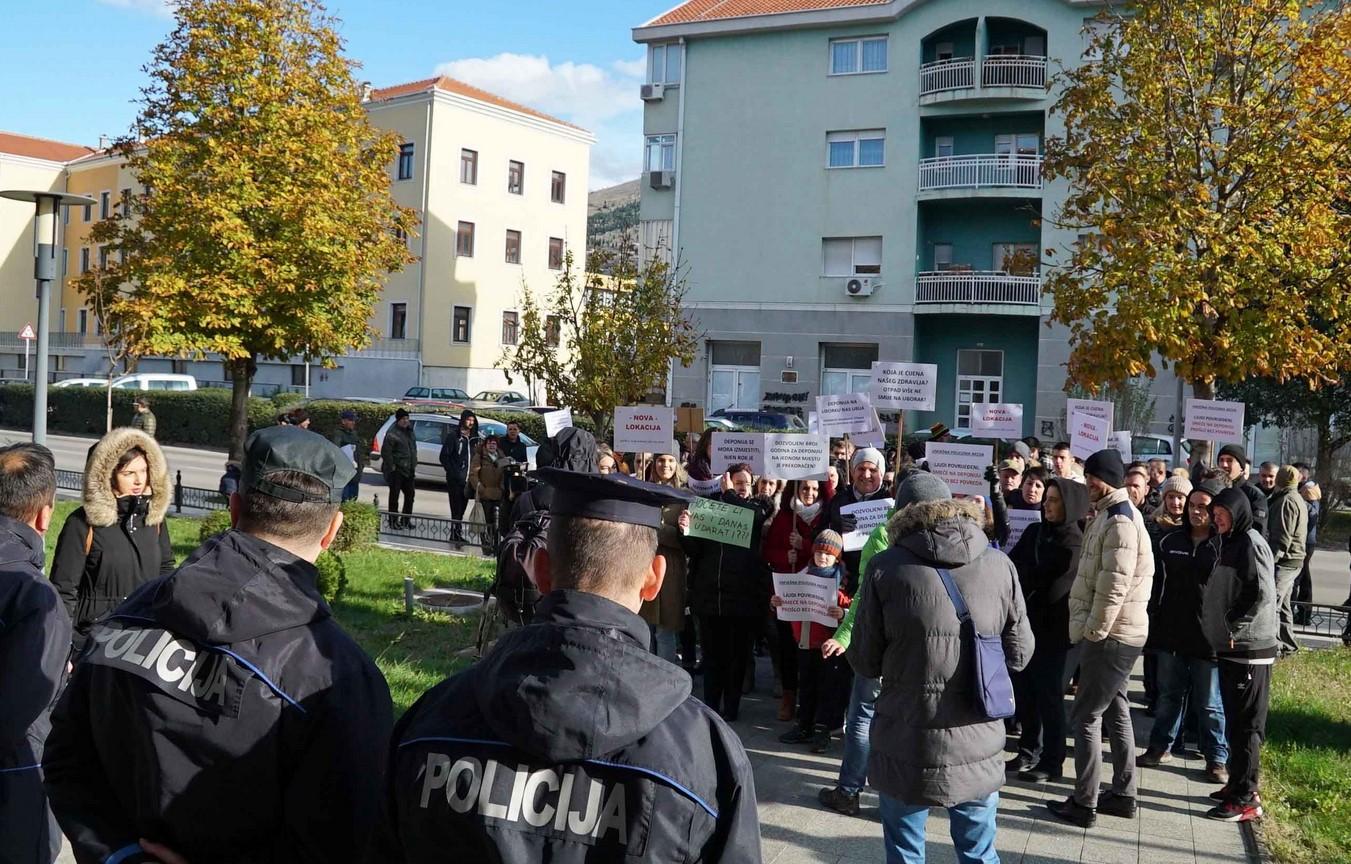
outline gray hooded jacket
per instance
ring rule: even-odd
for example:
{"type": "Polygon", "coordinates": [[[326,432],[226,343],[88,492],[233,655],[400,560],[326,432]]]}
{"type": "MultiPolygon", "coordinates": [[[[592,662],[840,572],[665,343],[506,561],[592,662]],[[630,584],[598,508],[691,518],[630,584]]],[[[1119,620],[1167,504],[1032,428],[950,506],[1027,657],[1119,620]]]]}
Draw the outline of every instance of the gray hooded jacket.
{"type": "Polygon", "coordinates": [[[957,615],[935,567],[948,569],[967,603],[977,630],[984,634],[1001,633],[1006,662],[1011,671],[1024,668],[1035,645],[1014,566],[1004,554],[990,547],[981,526],[982,512],[973,502],[945,500],[915,504],[896,513],[887,526],[893,546],[871,558],[861,589],[865,598],[857,615],[848,657],[857,674],[884,679],[872,726],[869,780],[878,791],[909,805],[951,806],[985,797],[999,789],[1004,780],[1004,722],[987,720],[978,707],[972,645],[963,637],[957,615]]]}

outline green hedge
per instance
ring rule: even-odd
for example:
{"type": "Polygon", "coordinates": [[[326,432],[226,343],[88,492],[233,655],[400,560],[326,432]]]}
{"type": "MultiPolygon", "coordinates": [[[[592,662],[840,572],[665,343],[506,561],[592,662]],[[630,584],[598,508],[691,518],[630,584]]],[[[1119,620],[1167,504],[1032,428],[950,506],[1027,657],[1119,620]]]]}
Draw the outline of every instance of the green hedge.
{"type": "MultiPolygon", "coordinates": [[[[316,586],[326,601],[331,604],[341,596],[348,583],[344,562],[341,557],[332,551],[323,551],[315,562],[318,573],[316,586]]],[[[214,511],[202,520],[199,532],[199,542],[203,543],[231,528],[231,517],[227,511],[214,511]]],[[[354,546],[346,548],[359,548],[354,546]]]]}
{"type": "Polygon", "coordinates": [[[371,547],[377,543],[379,530],[379,513],[373,505],[353,500],[342,504],[341,509],[344,515],[344,521],[330,548],[336,551],[358,550],[371,547]]]}

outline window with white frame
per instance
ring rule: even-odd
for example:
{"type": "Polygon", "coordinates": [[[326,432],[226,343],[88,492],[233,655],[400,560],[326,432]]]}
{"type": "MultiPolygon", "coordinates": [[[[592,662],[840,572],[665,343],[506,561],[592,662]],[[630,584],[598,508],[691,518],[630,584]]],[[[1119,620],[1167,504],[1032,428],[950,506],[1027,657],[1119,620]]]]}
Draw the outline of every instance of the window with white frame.
{"type": "Polygon", "coordinates": [[[674,171],[675,143],[676,136],[672,134],[646,136],[645,164],[647,171],[674,171]]]}
{"type": "Polygon", "coordinates": [[[878,236],[861,237],[824,238],[822,242],[823,250],[823,276],[835,276],[878,275],[881,271],[882,247],[882,237],[878,236]]]}
{"type": "Polygon", "coordinates": [[[469,343],[471,335],[471,307],[463,306],[453,306],[452,315],[451,340],[454,343],[469,343]]]}
{"type": "Polygon", "coordinates": [[[821,366],[820,395],[842,395],[867,391],[871,381],[871,365],[878,360],[878,344],[843,344],[821,343],[821,366]]]}
{"type": "Polygon", "coordinates": [[[961,434],[968,434],[970,430],[971,405],[975,403],[999,403],[1003,401],[1002,375],[1003,369],[1003,352],[998,350],[959,349],[958,356],[955,431],[961,434]]]}
{"type": "Polygon", "coordinates": [[[885,157],[885,130],[861,130],[857,131],[840,131],[827,133],[828,155],[828,168],[878,167],[884,165],[885,157]]]}
{"type": "Polygon", "coordinates": [[[992,259],[994,270],[1017,275],[1034,275],[1038,268],[1039,254],[1039,243],[1020,243],[1000,242],[992,244],[992,259]]]}
{"type": "Polygon", "coordinates": [[[649,45],[647,83],[678,84],[680,80],[680,72],[683,55],[683,46],[677,43],[649,45]]]}
{"type": "Polygon", "coordinates": [[[1008,133],[995,135],[995,154],[1011,156],[1011,155],[1034,156],[1038,154],[1040,146],[1040,136],[1036,133],[1008,133]]]}
{"type": "Polygon", "coordinates": [[[111,215],[111,191],[102,191],[99,198],[100,206],[100,219],[108,219],[111,215]]]}
{"type": "Polygon", "coordinates": [[[843,75],[887,72],[887,36],[830,40],[829,69],[831,75],[843,75]]]}
{"type": "Polygon", "coordinates": [[[934,140],[934,156],[937,158],[951,158],[954,154],[954,138],[951,136],[936,136],[934,140]]]}

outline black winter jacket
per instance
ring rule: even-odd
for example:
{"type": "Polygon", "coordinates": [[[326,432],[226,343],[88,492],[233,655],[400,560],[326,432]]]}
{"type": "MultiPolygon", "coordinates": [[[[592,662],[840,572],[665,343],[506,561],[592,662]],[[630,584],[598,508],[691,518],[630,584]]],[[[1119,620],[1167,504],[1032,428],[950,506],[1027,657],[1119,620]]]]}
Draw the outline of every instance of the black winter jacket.
{"type": "Polygon", "coordinates": [[[42,783],[40,764],[49,726],[49,710],[64,674],[72,627],[57,594],[43,575],[44,551],[43,540],[30,526],[0,515],[0,860],[9,864],[48,864],[55,856],[61,838],[49,815],[42,783]]]}
{"type": "Polygon", "coordinates": [[[753,773],[739,739],[715,713],[692,697],[688,674],[648,652],[648,627],[637,615],[605,598],[576,591],[557,591],[542,600],[535,623],[506,632],[485,660],[428,691],[400,720],[392,739],[379,842],[369,860],[374,864],[459,861],[493,864],[501,862],[761,862],[760,841],[753,773]]]}
{"type": "Polygon", "coordinates": [[[315,585],[315,567],[271,543],[231,530],[203,544],[173,575],[145,585],[92,631],[90,643],[54,713],[44,766],[52,807],[80,862],[149,862],[135,847],[139,837],[161,842],[195,864],[352,861],[364,847],[376,820],[384,749],[392,723],[389,691],[377,667],[336,623],[315,585]]]}
{"type": "Polygon", "coordinates": [[[1205,589],[1217,562],[1218,546],[1213,534],[1199,543],[1193,541],[1186,525],[1167,532],[1159,540],[1155,581],[1159,588],[1149,610],[1150,624],[1147,647],[1196,659],[1215,659],[1215,653],[1202,628],[1202,605],[1205,589]]]}
{"type": "Polygon", "coordinates": [[[713,499],[722,503],[751,509],[755,512],[750,549],[705,539],[682,537],[682,543],[690,558],[688,573],[692,611],[697,615],[760,617],[767,615],[769,599],[773,594],[771,573],[760,552],[763,523],[773,509],[773,501],[763,497],[741,498],[731,489],[713,499]]]}
{"type": "Polygon", "coordinates": [[[1083,537],[1083,521],[1088,514],[1089,504],[1086,485],[1070,480],[1050,478],[1047,485],[1057,487],[1065,504],[1066,520],[1058,525],[1042,522],[1029,525],[1010,552],[1009,557],[1017,569],[1028,618],[1038,649],[1066,650],[1070,649],[1068,597],[1077,573],[1083,537]]]}

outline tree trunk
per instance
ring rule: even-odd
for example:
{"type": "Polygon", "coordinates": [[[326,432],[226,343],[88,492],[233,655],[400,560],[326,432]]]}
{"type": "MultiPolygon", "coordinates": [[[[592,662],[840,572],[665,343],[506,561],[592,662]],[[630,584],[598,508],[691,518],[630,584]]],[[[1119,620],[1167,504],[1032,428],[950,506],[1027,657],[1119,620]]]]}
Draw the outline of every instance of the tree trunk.
{"type": "Polygon", "coordinates": [[[230,360],[230,365],[232,376],[232,398],[229,422],[229,458],[242,463],[244,445],[248,432],[248,404],[251,381],[256,372],[256,359],[252,356],[230,360]]]}
{"type": "MultiPolygon", "coordinates": [[[[1213,381],[1196,380],[1191,382],[1192,392],[1194,398],[1208,400],[1213,400],[1215,393],[1215,386],[1213,381]]],[[[1183,406],[1179,406],[1179,410],[1182,410],[1183,406]]]]}

